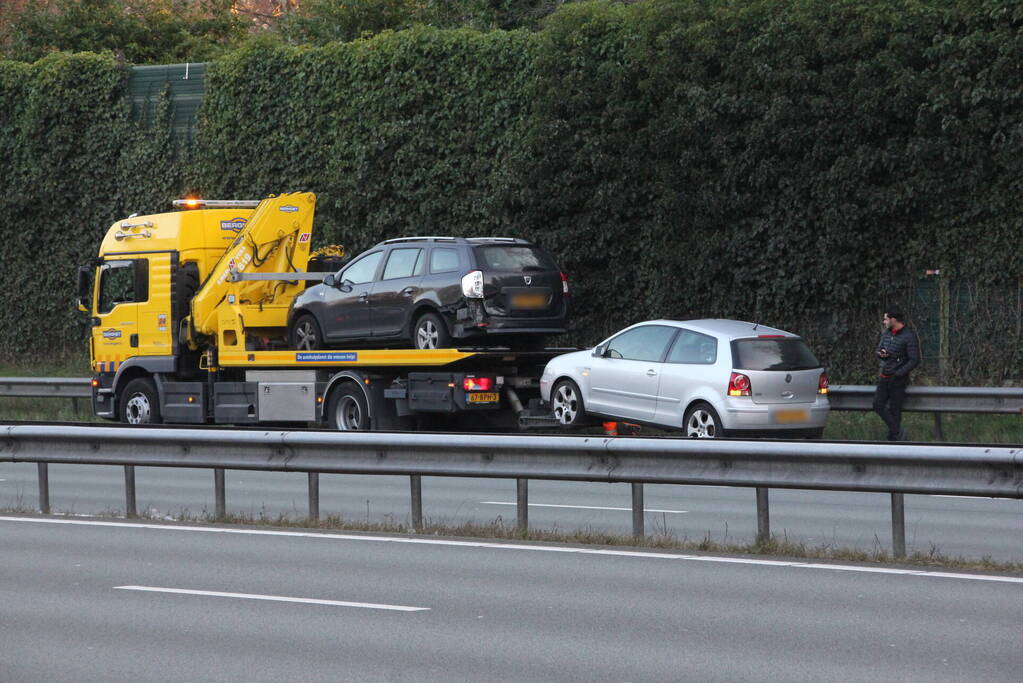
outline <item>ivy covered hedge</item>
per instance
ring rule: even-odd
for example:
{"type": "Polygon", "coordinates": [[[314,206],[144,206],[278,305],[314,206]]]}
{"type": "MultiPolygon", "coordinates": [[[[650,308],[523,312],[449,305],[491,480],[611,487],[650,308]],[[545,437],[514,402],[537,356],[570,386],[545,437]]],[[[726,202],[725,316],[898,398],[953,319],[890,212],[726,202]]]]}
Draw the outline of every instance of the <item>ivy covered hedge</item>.
{"type": "Polygon", "coordinates": [[[10,354],[81,342],[81,325],[72,309],[74,265],[93,251],[108,223],[131,212],[164,210],[170,197],[188,190],[212,197],[253,197],[303,188],[319,194],[318,240],[361,249],[383,239],[407,234],[510,235],[539,239],[571,276],[575,311],[570,343],[589,343],[628,323],[652,317],[739,317],[805,333],[840,383],[870,380],[870,350],[884,305],[906,308],[925,330],[944,330],[943,344],[924,338],[930,349],[946,348],[948,376],[975,382],[1023,375],[1020,329],[1020,233],[1023,199],[1023,8],[1010,0],[705,0],[685,3],[648,0],[632,4],[600,2],[565,5],[539,32],[415,29],[313,49],[258,41],[211,64],[195,148],[173,152],[166,127],[139,129],[125,95],[125,70],[101,56],[55,56],[32,65],[0,64],[0,226],[8,248],[0,256],[0,277],[18,292],[0,312],[0,343],[10,354]],[[925,269],[940,269],[953,294],[937,302],[913,295],[925,269]]]}

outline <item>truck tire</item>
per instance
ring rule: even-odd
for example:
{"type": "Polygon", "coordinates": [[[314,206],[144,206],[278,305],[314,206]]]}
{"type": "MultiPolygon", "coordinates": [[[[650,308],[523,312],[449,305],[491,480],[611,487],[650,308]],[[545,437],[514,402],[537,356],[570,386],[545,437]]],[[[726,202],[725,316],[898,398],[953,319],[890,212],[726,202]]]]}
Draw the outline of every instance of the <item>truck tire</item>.
{"type": "Polygon", "coordinates": [[[705,402],[698,402],[688,408],[683,419],[683,430],[688,438],[721,438],[726,436],[720,418],[712,406],[705,402]]]}
{"type": "Polygon", "coordinates": [[[357,385],[347,382],[332,391],[328,405],[327,424],[330,428],[342,431],[367,431],[371,429],[371,423],[367,401],[362,389],[357,385]]]}
{"type": "Polygon", "coordinates": [[[413,347],[417,349],[429,349],[450,348],[451,338],[445,323],[437,314],[430,312],[422,315],[417,319],[413,327],[412,334],[413,347]]]}
{"type": "Polygon", "coordinates": [[[551,393],[551,403],[553,412],[560,425],[567,428],[580,426],[585,423],[586,417],[582,395],[576,383],[569,379],[562,379],[555,384],[551,393]]]}
{"type": "Polygon", "coordinates": [[[292,348],[297,350],[308,351],[323,349],[323,337],[319,326],[314,317],[310,314],[300,314],[292,323],[289,333],[289,340],[292,348]]]}
{"type": "Polygon", "coordinates": [[[157,391],[152,381],[147,378],[137,378],[130,381],[121,393],[118,402],[121,421],[128,424],[161,424],[161,417],[157,391]]]}

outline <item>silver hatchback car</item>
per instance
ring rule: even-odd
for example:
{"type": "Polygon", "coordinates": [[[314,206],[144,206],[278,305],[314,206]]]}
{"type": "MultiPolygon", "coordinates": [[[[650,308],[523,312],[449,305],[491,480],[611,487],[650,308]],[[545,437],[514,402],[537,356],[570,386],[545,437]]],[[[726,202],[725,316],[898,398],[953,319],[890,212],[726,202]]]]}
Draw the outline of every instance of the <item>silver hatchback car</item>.
{"type": "Polygon", "coordinates": [[[589,350],[560,355],[548,362],[540,382],[542,399],[549,404],[561,426],[579,426],[593,417],[630,421],[683,431],[687,436],[704,438],[750,435],[821,437],[829,412],[827,373],[802,338],[791,333],[749,322],[715,319],[682,321],[656,320],[633,324],[589,350]]]}

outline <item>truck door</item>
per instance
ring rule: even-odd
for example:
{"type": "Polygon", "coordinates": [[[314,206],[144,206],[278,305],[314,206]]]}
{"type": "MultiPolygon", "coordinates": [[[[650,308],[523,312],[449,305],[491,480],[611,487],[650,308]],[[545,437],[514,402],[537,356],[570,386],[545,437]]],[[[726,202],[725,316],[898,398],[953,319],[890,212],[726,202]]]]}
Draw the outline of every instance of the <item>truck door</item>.
{"type": "Polygon", "coordinates": [[[92,337],[97,372],[113,372],[126,359],[139,354],[139,302],[148,300],[148,262],[145,258],[133,259],[113,259],[107,258],[98,270],[92,337]]]}
{"type": "Polygon", "coordinates": [[[170,252],[147,254],[144,259],[147,263],[144,267],[148,270],[147,287],[147,297],[137,302],[139,346],[135,354],[149,356],[172,356],[172,331],[173,327],[171,306],[172,256],[170,252]]]}

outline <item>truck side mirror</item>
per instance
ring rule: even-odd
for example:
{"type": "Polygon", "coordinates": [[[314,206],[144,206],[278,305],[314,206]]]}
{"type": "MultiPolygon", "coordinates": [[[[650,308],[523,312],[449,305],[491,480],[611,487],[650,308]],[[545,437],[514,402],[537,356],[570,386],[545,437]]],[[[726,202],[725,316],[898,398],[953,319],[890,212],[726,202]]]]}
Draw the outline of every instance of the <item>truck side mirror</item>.
{"type": "Polygon", "coordinates": [[[92,284],[92,275],[94,271],[92,266],[80,266],[78,270],[77,301],[78,310],[82,312],[89,312],[91,304],[92,284]]]}

